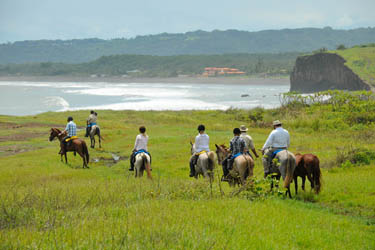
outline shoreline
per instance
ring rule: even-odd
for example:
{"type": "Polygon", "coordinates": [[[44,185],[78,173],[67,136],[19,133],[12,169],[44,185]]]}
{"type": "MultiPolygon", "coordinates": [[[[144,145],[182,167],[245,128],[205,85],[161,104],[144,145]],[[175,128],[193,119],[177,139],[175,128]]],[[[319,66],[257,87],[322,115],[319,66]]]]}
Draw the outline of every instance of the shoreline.
{"type": "Polygon", "coordinates": [[[32,82],[98,82],[121,83],[184,83],[197,84],[201,83],[206,84],[229,84],[252,85],[258,84],[265,85],[290,85],[290,81],[289,78],[249,78],[245,77],[241,78],[237,77],[181,77],[159,78],[134,78],[112,77],[87,77],[65,76],[0,76],[0,81],[12,81],[17,82],[21,81],[32,82]]]}

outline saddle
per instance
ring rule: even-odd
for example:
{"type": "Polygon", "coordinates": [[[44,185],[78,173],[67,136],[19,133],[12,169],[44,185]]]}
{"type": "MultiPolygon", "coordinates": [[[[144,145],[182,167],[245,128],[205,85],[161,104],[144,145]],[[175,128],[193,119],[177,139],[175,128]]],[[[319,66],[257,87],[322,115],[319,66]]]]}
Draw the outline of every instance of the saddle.
{"type": "Polygon", "coordinates": [[[66,139],[65,142],[67,142],[67,143],[76,139],[78,139],[78,136],[71,136],[71,137],[66,139]]]}

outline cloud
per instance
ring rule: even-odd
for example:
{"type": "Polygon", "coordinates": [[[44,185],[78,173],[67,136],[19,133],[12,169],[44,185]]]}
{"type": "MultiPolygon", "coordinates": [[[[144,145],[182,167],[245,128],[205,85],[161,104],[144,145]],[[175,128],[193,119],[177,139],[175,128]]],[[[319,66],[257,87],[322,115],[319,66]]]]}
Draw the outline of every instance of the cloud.
{"type": "Polygon", "coordinates": [[[339,18],[336,23],[337,26],[340,27],[344,27],[342,28],[349,27],[354,23],[352,18],[348,16],[344,16],[340,18],[339,18]]]}

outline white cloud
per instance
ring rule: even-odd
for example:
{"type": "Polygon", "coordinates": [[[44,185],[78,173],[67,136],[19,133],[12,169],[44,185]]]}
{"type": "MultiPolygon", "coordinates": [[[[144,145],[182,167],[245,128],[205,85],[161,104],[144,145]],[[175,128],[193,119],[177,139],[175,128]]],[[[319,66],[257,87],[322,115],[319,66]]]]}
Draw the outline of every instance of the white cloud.
{"type": "Polygon", "coordinates": [[[337,26],[340,27],[351,27],[349,26],[353,25],[353,19],[351,17],[347,16],[342,16],[344,17],[339,18],[336,23],[337,26]]]}

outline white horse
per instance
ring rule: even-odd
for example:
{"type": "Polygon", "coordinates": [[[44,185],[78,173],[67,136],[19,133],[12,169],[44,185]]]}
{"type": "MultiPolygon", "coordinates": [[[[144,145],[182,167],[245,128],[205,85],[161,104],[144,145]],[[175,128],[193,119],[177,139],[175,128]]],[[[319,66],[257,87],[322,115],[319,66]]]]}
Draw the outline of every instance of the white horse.
{"type": "MultiPolygon", "coordinates": [[[[284,185],[283,185],[287,190],[285,194],[292,198],[290,190],[290,184],[293,180],[293,177],[296,166],[296,159],[293,153],[287,150],[283,150],[279,152],[275,155],[276,163],[272,161],[271,168],[271,173],[276,173],[276,179],[280,181],[280,177],[282,177],[284,181],[284,185]]],[[[270,186],[273,187],[273,184],[270,186]]]]}
{"type": "MultiPolygon", "coordinates": [[[[205,178],[210,178],[210,181],[213,181],[214,177],[214,170],[216,162],[216,155],[214,152],[210,151],[210,152],[203,153],[199,155],[197,162],[195,166],[195,178],[198,178],[199,175],[201,175],[205,178]]],[[[191,147],[191,152],[192,158],[195,153],[195,146],[196,145],[191,142],[190,141],[191,147]]]]}
{"type": "Polygon", "coordinates": [[[151,172],[150,156],[146,153],[142,152],[143,153],[138,153],[135,158],[134,169],[135,167],[135,177],[142,177],[143,175],[144,170],[146,170],[147,175],[149,179],[152,179],[151,172]]]}
{"type": "Polygon", "coordinates": [[[101,137],[100,130],[100,129],[98,125],[93,125],[91,128],[89,135],[90,136],[91,144],[91,148],[94,148],[95,146],[95,135],[97,135],[99,139],[99,148],[101,148],[101,139],[104,139],[101,137]]]}

